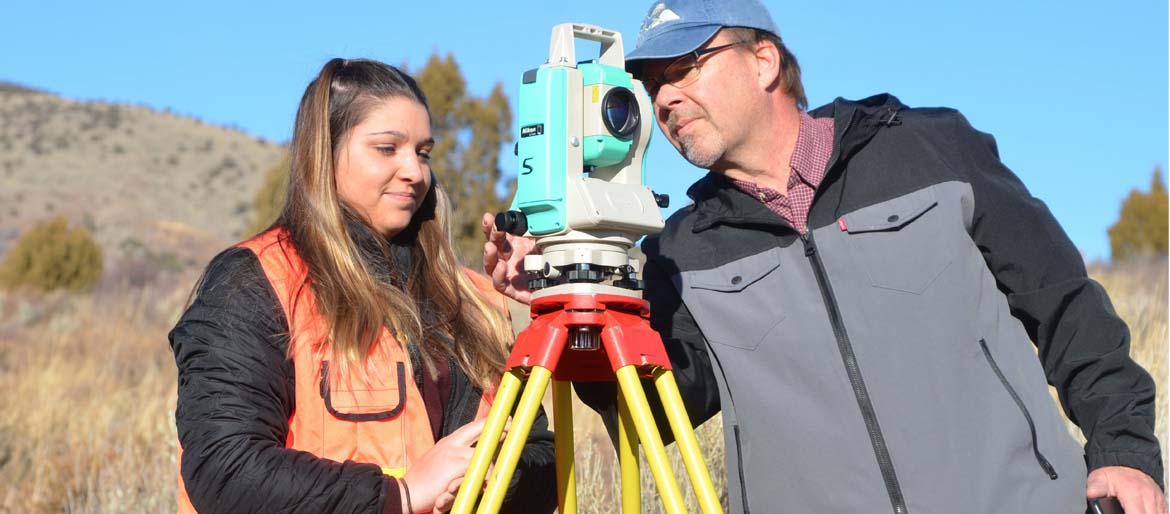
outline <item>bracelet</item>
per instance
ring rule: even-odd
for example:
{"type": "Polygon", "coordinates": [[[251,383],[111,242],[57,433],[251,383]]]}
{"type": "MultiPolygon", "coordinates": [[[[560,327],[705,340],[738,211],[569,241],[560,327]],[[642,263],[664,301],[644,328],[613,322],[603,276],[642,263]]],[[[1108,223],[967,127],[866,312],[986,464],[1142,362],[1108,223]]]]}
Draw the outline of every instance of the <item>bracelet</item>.
{"type": "Polygon", "coordinates": [[[407,484],[404,479],[399,478],[398,480],[401,484],[407,507],[407,511],[403,514],[414,514],[410,496],[409,488],[407,484]]]}

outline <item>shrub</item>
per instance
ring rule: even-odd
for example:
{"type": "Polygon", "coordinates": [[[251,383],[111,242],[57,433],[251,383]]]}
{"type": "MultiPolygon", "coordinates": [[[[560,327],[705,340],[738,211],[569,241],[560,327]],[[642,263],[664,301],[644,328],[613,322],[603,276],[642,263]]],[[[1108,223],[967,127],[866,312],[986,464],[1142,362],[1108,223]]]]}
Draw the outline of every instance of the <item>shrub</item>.
{"type": "Polygon", "coordinates": [[[72,291],[87,291],[96,284],[102,273],[103,258],[101,248],[87,229],[69,227],[62,215],[38,224],[17,240],[0,267],[0,284],[6,288],[26,287],[46,291],[61,289],[72,291]]]}
{"type": "Polygon", "coordinates": [[[1168,197],[1166,187],[1163,181],[1160,169],[1155,169],[1149,192],[1143,192],[1133,189],[1122,204],[1118,221],[1108,229],[1113,260],[1121,261],[1144,255],[1166,255],[1168,248],[1168,197]]]}
{"type": "Polygon", "coordinates": [[[280,214],[286,194],[290,162],[287,153],[280,161],[266,172],[262,186],[256,193],[253,200],[253,215],[248,227],[248,232],[253,235],[262,231],[274,222],[280,214]]]}

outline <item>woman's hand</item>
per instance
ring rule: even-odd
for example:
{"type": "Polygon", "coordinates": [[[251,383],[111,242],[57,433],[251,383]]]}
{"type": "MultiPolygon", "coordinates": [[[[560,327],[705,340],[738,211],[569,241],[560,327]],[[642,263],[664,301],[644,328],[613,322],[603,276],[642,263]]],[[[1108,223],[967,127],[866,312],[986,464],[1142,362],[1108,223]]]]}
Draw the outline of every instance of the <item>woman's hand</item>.
{"type": "Polygon", "coordinates": [[[456,492],[466,472],[474,450],[471,445],[476,442],[484,427],[485,419],[466,424],[440,440],[415,463],[411,467],[402,478],[403,485],[409,489],[409,496],[413,513],[426,512],[440,509],[442,502],[449,509],[454,499],[451,489],[453,484],[456,492]]]}
{"type": "Polygon", "coordinates": [[[453,505],[462,482],[462,476],[458,479],[454,479],[447,487],[447,490],[436,499],[433,512],[438,513],[445,513],[449,511],[453,505]]]}

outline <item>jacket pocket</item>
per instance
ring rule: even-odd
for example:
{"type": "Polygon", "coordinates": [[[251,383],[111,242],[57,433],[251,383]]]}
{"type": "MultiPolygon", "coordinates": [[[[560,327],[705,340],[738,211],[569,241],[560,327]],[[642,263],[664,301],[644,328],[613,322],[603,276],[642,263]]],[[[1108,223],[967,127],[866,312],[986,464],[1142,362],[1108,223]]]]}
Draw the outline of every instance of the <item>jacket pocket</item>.
{"type": "Polygon", "coordinates": [[[691,303],[687,303],[704,336],[710,342],[754,351],[766,337],[785,317],[778,304],[778,294],[780,258],[779,249],[772,249],[713,269],[688,272],[691,303]]]}
{"type": "Polygon", "coordinates": [[[406,403],[405,364],[400,361],[395,362],[395,378],[370,384],[363,383],[355,378],[349,380],[343,379],[331,380],[328,359],[321,362],[320,377],[320,393],[327,411],[335,418],[354,422],[381,421],[397,417],[402,411],[406,403]]]}
{"type": "Polygon", "coordinates": [[[865,264],[872,286],[917,294],[922,294],[939,275],[949,266],[955,253],[947,246],[944,218],[937,208],[938,203],[932,188],[925,188],[897,198],[858,210],[843,217],[850,244],[857,259],[865,264]]]}
{"type": "Polygon", "coordinates": [[[1023,401],[1009,382],[996,362],[990,351],[985,339],[980,339],[979,342],[983,353],[989,365],[1001,384],[1015,403],[1021,412],[1029,428],[1032,448],[1036,459],[1042,470],[1053,480],[1058,479],[1058,474],[1050,463],[1040,451],[1038,447],[1037,432],[1032,417],[1023,401]]]}

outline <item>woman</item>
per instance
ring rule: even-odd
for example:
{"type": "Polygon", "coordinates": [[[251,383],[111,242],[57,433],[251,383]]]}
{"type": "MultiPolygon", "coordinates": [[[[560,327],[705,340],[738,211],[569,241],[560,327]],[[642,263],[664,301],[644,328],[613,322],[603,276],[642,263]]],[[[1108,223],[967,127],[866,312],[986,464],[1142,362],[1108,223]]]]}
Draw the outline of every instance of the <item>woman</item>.
{"type": "MultiPolygon", "coordinates": [[[[308,86],[299,106],[292,146],[288,195],[278,220],[267,231],[220,254],[209,264],[191,305],[169,336],[179,372],[176,418],[180,444],[179,511],[205,514],[259,512],[416,513],[450,509],[490,406],[491,391],[503,368],[512,334],[501,300],[484,278],[460,268],[451,249],[447,199],[428,168],[433,142],[426,99],[413,78],[388,65],[372,61],[332,59],[308,86]]],[[[555,503],[553,438],[541,413],[524,451],[503,510],[550,513],[555,503]]]]}

